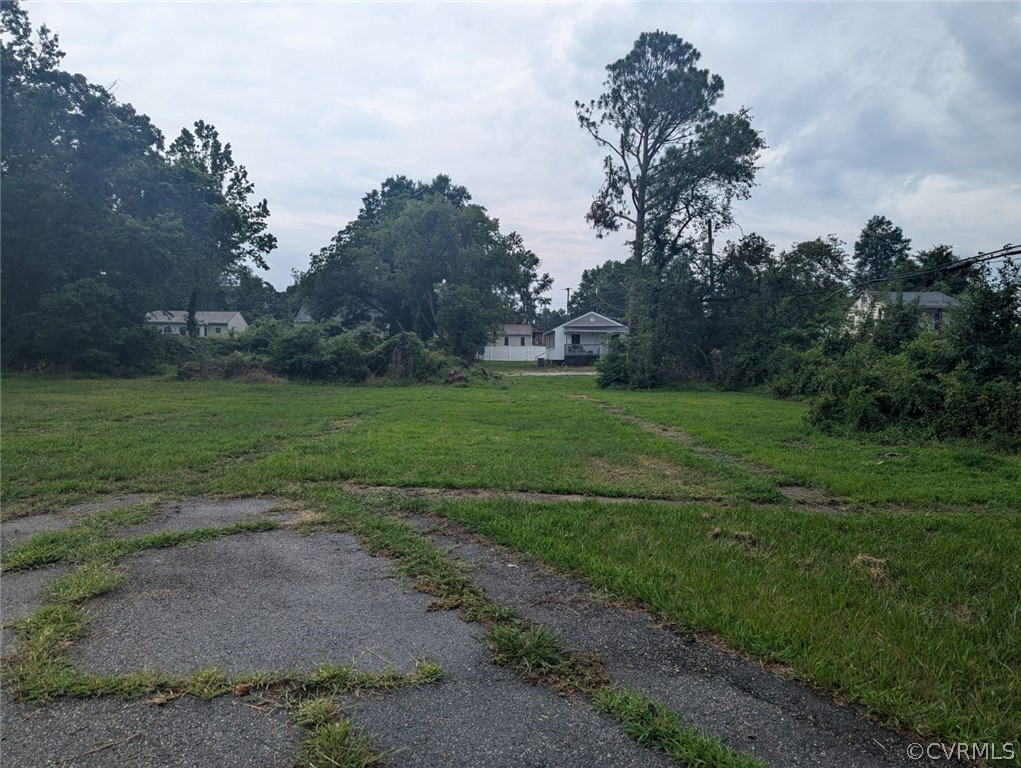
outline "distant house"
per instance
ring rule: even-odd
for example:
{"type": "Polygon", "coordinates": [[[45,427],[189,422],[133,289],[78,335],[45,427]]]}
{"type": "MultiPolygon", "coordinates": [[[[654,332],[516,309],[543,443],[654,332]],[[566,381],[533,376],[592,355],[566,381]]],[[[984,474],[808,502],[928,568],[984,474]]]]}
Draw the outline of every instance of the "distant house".
{"type": "Polygon", "coordinates": [[[918,292],[900,292],[862,292],[851,309],[851,324],[856,325],[868,318],[883,319],[886,307],[897,302],[900,297],[905,305],[917,304],[921,312],[921,318],[927,327],[933,330],[940,330],[947,320],[947,311],[961,304],[958,299],[938,291],[918,292]]]}
{"type": "Polygon", "coordinates": [[[485,346],[479,356],[480,361],[523,361],[528,362],[535,361],[538,356],[546,351],[542,330],[529,324],[504,324],[501,328],[493,342],[485,346]]]}
{"type": "MultiPolygon", "coordinates": [[[[199,337],[205,337],[228,336],[246,331],[248,324],[239,311],[196,311],[195,316],[199,337]]],[[[187,321],[188,313],[183,310],[160,310],[147,313],[145,323],[158,327],[162,333],[184,336],[188,335],[187,321]]]]}
{"type": "Polygon", "coordinates": [[[302,305],[294,318],[294,324],[306,324],[314,321],[306,306],[302,305]]]}
{"type": "Polygon", "coordinates": [[[545,352],[536,359],[540,365],[587,365],[593,363],[606,353],[610,339],[628,333],[627,326],[595,312],[589,312],[544,333],[545,352]]]}

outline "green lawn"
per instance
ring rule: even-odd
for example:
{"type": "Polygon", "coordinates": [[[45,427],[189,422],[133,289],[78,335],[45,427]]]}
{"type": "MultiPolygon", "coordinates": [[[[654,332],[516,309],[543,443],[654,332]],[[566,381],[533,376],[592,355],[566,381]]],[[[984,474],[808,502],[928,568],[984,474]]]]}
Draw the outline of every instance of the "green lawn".
{"type": "Polygon", "coordinates": [[[649,608],[682,629],[712,633],[752,656],[785,664],[799,679],[855,699],[883,719],[951,741],[1019,740],[1021,717],[1021,557],[1021,459],[973,443],[887,445],[828,437],[805,424],[801,405],[746,394],[694,392],[640,393],[602,391],[587,377],[505,377],[487,385],[361,388],[285,383],[183,382],[168,378],[124,381],[39,379],[15,376],[3,378],[2,502],[5,516],[25,514],[115,492],[272,494],[299,499],[343,483],[564,493],[635,498],[629,503],[536,503],[513,499],[439,499],[435,510],[649,608]],[[864,508],[862,514],[822,514],[784,505],[777,483],[801,483],[864,508]],[[600,408],[601,403],[690,436],[689,445],[600,408]]]}
{"type": "Polygon", "coordinates": [[[808,485],[860,504],[905,504],[927,508],[954,505],[1021,511],[1021,456],[998,454],[972,442],[916,444],[886,443],[828,436],[804,422],[805,405],[743,393],[681,392],[640,393],[594,390],[589,394],[648,421],[679,429],[705,444],[740,458],[778,470],[785,482],[808,485]]]}

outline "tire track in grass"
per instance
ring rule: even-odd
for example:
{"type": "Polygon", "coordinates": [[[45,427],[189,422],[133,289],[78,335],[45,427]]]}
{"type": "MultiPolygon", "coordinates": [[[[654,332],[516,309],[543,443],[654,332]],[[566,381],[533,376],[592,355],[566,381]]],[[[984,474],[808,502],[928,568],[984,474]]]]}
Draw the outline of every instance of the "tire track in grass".
{"type": "Polygon", "coordinates": [[[697,441],[690,435],[677,429],[645,420],[619,407],[585,394],[575,393],[572,397],[592,402],[599,408],[645,431],[673,442],[701,457],[724,462],[735,468],[758,477],[777,481],[777,489],[788,503],[807,511],[834,515],[847,514],[863,514],[864,510],[814,488],[805,486],[781,483],[781,475],[774,469],[719,451],[697,441]]]}

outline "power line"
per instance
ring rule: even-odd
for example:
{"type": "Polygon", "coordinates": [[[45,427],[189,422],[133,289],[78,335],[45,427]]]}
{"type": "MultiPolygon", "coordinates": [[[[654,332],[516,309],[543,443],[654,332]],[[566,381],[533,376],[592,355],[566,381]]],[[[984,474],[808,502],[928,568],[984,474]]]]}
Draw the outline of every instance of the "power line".
{"type": "MultiPolygon", "coordinates": [[[[990,252],[980,252],[974,256],[963,258],[951,263],[904,273],[875,278],[852,284],[850,288],[852,292],[858,292],[869,285],[877,283],[887,283],[932,274],[956,271],[990,261],[1009,258],[1021,254],[1021,247],[1008,244],[998,250],[990,252]]],[[[847,288],[841,288],[830,293],[813,306],[818,306],[845,292],[847,288]]]]}

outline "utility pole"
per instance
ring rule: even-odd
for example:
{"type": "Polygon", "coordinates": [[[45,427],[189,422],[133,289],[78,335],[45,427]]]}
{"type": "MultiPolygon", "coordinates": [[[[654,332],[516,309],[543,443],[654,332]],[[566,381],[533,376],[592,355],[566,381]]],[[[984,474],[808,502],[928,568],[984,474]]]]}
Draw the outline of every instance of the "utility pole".
{"type": "Polygon", "coordinates": [[[709,297],[715,296],[715,275],[713,259],[713,246],[712,222],[710,218],[708,222],[706,252],[708,259],[709,297]]]}
{"type": "Polygon", "coordinates": [[[569,314],[570,310],[569,309],[570,293],[571,289],[572,288],[568,287],[564,289],[567,293],[567,303],[566,310],[569,314]]]}

